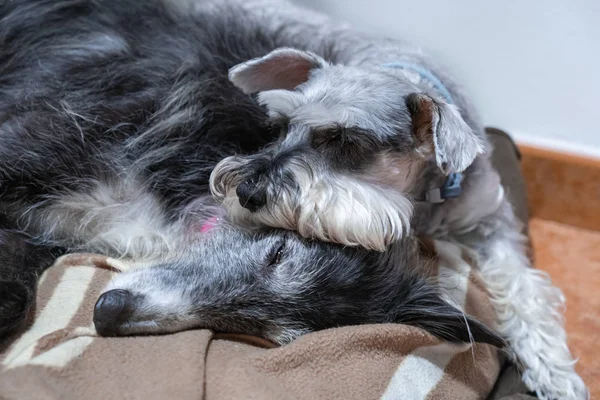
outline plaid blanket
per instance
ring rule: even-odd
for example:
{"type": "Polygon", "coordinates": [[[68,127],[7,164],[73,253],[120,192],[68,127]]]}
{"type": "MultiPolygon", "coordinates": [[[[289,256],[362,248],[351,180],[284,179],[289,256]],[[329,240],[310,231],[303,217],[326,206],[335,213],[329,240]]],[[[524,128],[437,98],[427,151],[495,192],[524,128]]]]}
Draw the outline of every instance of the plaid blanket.
{"type": "MultiPolygon", "coordinates": [[[[398,324],[369,325],[344,327],[308,334],[285,346],[277,347],[261,339],[239,335],[219,335],[207,330],[192,330],[169,335],[116,338],[97,337],[92,322],[93,305],[113,275],[132,267],[128,263],[99,255],[87,254],[72,254],[60,258],[40,279],[36,310],[32,325],[0,354],[0,399],[37,399],[85,400],[103,399],[320,399],[481,399],[489,394],[499,374],[500,364],[498,350],[488,345],[456,345],[444,342],[417,328],[398,324]]],[[[494,311],[483,285],[473,267],[473,258],[463,249],[450,243],[434,242],[437,258],[431,270],[456,305],[491,326],[494,319],[494,311]]]]}

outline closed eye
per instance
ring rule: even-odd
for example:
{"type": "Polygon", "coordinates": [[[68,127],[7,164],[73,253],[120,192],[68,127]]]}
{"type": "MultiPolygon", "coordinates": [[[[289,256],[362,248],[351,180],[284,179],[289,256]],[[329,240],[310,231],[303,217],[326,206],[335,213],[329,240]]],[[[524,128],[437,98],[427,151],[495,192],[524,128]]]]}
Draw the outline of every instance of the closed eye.
{"type": "Polygon", "coordinates": [[[319,148],[323,146],[331,143],[338,142],[344,138],[345,128],[341,126],[334,126],[332,127],[322,128],[318,129],[314,129],[311,136],[312,140],[312,144],[314,148],[319,148]]]}
{"type": "Polygon", "coordinates": [[[333,140],[341,138],[343,134],[344,134],[346,129],[341,126],[337,126],[333,128],[326,131],[326,133],[330,140],[333,140]]]}
{"type": "Polygon", "coordinates": [[[276,266],[280,264],[284,255],[286,241],[284,239],[279,246],[275,247],[271,253],[269,258],[268,267],[272,267],[276,266]]]}

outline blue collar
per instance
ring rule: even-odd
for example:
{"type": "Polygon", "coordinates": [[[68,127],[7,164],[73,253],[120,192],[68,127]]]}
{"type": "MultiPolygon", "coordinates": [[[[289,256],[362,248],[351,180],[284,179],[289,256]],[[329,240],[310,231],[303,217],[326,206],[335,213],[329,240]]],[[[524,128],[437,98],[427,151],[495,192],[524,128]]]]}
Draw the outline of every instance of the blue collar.
{"type": "MultiPolygon", "coordinates": [[[[431,189],[426,193],[424,200],[430,203],[442,203],[447,199],[459,197],[462,193],[462,181],[464,177],[462,173],[450,173],[447,177],[442,187],[431,189]]],[[[430,71],[418,65],[408,62],[392,62],[381,65],[387,68],[405,69],[415,72],[420,76],[422,80],[428,81],[437,92],[450,104],[455,104],[449,91],[439,78],[430,71]]]]}
{"type": "Polygon", "coordinates": [[[453,99],[449,91],[439,78],[430,71],[418,65],[406,62],[394,62],[388,63],[382,65],[383,67],[390,68],[412,70],[420,75],[421,79],[428,81],[439,94],[443,96],[446,101],[450,104],[454,104],[453,99]]]}

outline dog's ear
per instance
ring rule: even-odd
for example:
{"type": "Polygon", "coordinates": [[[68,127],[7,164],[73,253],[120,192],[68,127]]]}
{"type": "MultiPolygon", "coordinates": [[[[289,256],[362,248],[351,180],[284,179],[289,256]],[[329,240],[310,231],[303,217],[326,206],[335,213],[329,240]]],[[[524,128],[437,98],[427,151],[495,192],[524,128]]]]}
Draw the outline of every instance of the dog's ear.
{"type": "Polygon", "coordinates": [[[406,97],[406,104],[411,116],[413,134],[417,143],[417,150],[426,157],[434,155],[438,167],[446,174],[462,172],[472,164],[477,155],[484,152],[484,147],[481,141],[473,132],[463,119],[455,106],[434,99],[427,95],[419,93],[412,93],[406,97]]]}
{"type": "Polygon", "coordinates": [[[237,65],[229,70],[229,80],[246,94],[250,94],[273,89],[279,89],[292,90],[309,79],[310,71],[327,65],[326,61],[315,54],[290,48],[279,48],[260,58],[254,59],[237,65]]]}
{"type": "Polygon", "coordinates": [[[466,315],[443,299],[438,289],[431,284],[422,280],[418,281],[413,278],[405,280],[407,287],[404,291],[404,298],[395,310],[394,322],[420,327],[422,329],[441,339],[455,343],[467,343],[472,342],[487,343],[499,348],[504,348],[506,344],[505,340],[497,333],[476,319],[466,315]]]}

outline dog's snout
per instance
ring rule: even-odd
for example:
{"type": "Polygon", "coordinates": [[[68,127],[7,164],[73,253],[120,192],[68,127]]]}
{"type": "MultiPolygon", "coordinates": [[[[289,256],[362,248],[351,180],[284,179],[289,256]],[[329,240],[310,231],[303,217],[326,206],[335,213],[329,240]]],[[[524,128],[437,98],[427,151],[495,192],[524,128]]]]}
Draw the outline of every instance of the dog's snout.
{"type": "Polygon", "coordinates": [[[248,181],[240,184],[236,189],[236,193],[238,197],[241,206],[251,211],[251,212],[255,212],[266,204],[266,196],[265,191],[260,188],[252,181],[248,181]]]}
{"type": "Polygon", "coordinates": [[[115,289],[104,293],[100,296],[95,305],[94,310],[93,322],[98,333],[102,336],[116,336],[120,327],[132,313],[134,302],[134,298],[130,291],[120,289],[115,289]]]}

